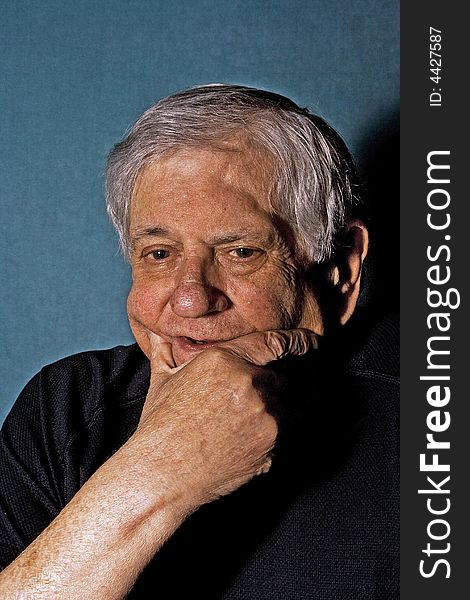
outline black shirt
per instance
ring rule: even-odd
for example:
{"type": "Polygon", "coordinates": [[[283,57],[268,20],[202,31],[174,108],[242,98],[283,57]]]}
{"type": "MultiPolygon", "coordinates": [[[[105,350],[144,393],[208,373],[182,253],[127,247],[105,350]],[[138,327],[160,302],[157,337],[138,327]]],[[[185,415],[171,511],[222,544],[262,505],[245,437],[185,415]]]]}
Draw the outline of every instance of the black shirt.
{"type": "MultiPolygon", "coordinates": [[[[187,595],[221,599],[253,600],[292,599],[337,600],[398,599],[399,483],[398,329],[394,321],[387,318],[370,332],[360,318],[326,341],[317,356],[276,364],[288,377],[284,397],[271,406],[279,420],[281,432],[270,473],[256,478],[231,495],[203,507],[182,525],[147,567],[130,594],[130,598],[175,598],[187,595]]],[[[7,566],[52,521],[88,478],[130,437],[137,425],[149,384],[149,363],[137,345],[77,354],[46,367],[28,383],[6,420],[0,438],[0,567],[7,566]]]]}

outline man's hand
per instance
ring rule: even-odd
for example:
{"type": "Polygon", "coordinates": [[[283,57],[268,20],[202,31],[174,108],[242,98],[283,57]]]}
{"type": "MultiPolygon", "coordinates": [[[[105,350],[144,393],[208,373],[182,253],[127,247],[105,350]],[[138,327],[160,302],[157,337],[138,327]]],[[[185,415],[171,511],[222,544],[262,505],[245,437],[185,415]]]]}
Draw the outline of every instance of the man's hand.
{"type": "Polygon", "coordinates": [[[316,335],[306,330],[254,333],[206,350],[184,366],[175,367],[170,347],[156,336],[152,337],[151,383],[139,425],[135,433],[84,485],[46,530],[12,563],[0,575],[0,597],[5,599],[28,598],[54,600],[79,600],[85,596],[98,600],[118,600],[125,597],[143,569],[189,514],[201,505],[238,488],[258,473],[269,470],[269,454],[276,439],[277,427],[275,420],[266,410],[258,385],[263,365],[288,355],[301,355],[318,346],[316,335]]]}
{"type": "MultiPolygon", "coordinates": [[[[178,496],[186,499],[190,511],[203,504],[233,491],[256,475],[267,471],[271,465],[270,453],[276,441],[277,425],[273,416],[268,413],[263,398],[263,365],[289,355],[302,355],[317,347],[317,336],[306,329],[281,331],[257,332],[226,342],[202,352],[186,365],[175,367],[169,343],[149,331],[151,354],[151,377],[150,386],[140,422],[133,441],[156,452],[159,468],[165,470],[168,480],[178,487],[178,496]]],[[[269,372],[269,387],[273,387],[273,373],[269,372]]]]}

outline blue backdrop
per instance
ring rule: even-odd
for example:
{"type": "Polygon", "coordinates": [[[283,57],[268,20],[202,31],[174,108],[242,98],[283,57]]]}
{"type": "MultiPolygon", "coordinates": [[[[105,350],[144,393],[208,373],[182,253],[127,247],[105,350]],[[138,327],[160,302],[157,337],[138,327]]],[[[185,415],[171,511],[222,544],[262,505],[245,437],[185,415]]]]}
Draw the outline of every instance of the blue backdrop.
{"type": "MultiPolygon", "coordinates": [[[[399,0],[277,0],[72,0],[14,1],[2,5],[1,62],[1,176],[0,180],[2,268],[1,302],[0,421],[27,380],[45,364],[75,352],[132,342],[125,314],[125,301],[130,281],[129,271],[117,252],[117,240],[105,214],[102,177],[107,153],[141,112],[161,96],[192,85],[220,81],[263,87],[289,96],[323,115],[344,136],[367,179],[377,215],[394,221],[392,206],[397,205],[396,145],[399,84],[399,0]]],[[[384,284],[379,303],[393,296],[384,284]]],[[[382,257],[393,268],[394,261],[386,251],[382,257]]]]}

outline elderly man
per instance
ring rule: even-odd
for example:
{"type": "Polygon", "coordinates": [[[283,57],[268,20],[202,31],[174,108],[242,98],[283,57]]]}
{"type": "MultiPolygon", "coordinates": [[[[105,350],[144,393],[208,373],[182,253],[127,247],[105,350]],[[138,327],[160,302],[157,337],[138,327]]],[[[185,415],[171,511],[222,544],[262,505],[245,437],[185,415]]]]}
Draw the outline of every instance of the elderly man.
{"type": "Polygon", "coordinates": [[[26,387],[6,421],[1,439],[0,542],[1,559],[0,598],[177,598],[189,594],[205,598],[266,599],[397,598],[397,380],[392,348],[397,339],[390,321],[370,332],[355,312],[368,242],[367,230],[356,214],[354,170],[344,143],[325,122],[282,96],[240,86],[212,85],[182,91],[151,106],[108,158],[107,207],[132,268],[133,283],[128,300],[128,316],[137,344],[73,356],[43,369],[26,387]]]}

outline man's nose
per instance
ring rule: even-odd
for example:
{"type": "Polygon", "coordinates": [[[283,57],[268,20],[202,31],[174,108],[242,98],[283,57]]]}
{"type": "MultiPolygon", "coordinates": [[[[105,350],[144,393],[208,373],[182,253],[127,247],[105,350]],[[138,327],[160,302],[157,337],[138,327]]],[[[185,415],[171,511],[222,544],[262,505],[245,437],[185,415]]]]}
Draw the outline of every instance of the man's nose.
{"type": "Polygon", "coordinates": [[[228,307],[228,299],[222,291],[208,281],[204,261],[198,258],[186,259],[181,267],[177,282],[170,301],[171,307],[174,313],[182,317],[193,318],[200,317],[213,312],[220,312],[224,310],[228,307]]]}

